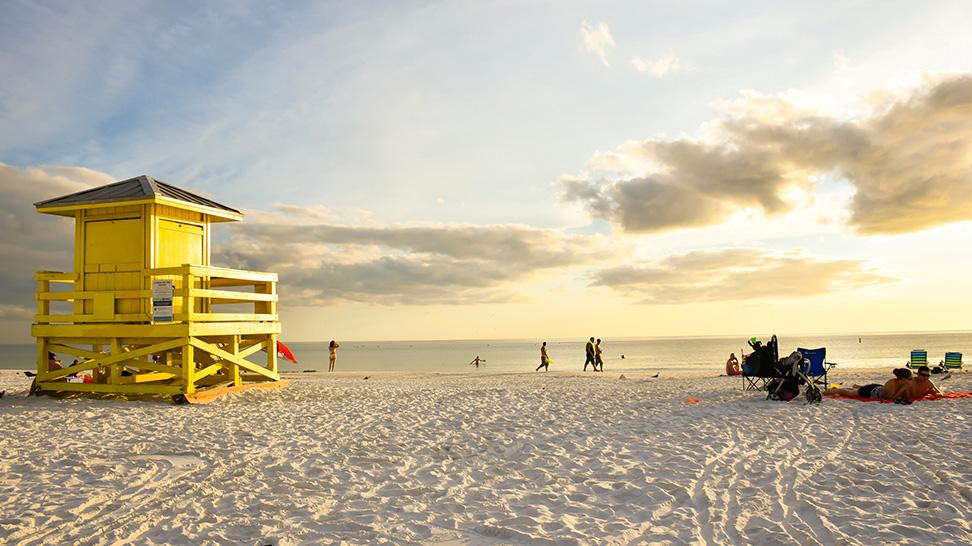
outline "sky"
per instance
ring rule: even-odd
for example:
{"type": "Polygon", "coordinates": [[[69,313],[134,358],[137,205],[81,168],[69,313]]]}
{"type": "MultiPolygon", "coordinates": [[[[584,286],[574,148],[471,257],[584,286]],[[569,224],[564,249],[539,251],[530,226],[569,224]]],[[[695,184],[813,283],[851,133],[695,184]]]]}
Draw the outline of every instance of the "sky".
{"type": "Polygon", "coordinates": [[[145,173],[245,211],[243,223],[215,226],[214,264],[278,273],[283,340],[341,340],[617,337],[970,330],[972,219],[972,13],[966,2],[731,2],[695,1],[573,2],[7,2],[0,11],[0,343],[28,342],[34,307],[33,271],[71,268],[72,221],[34,212],[34,202],[145,173]]]}

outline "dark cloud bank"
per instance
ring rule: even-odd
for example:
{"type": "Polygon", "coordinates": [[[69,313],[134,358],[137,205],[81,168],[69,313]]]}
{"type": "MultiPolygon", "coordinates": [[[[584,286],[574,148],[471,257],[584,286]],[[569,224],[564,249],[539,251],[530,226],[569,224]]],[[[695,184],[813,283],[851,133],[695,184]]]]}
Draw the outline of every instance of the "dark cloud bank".
{"type": "Polygon", "coordinates": [[[39,270],[69,270],[73,268],[74,225],[72,221],[35,213],[33,202],[79,191],[93,185],[112,182],[109,176],[85,168],[19,169],[0,163],[0,257],[0,319],[15,319],[20,320],[32,318],[35,311],[34,294],[37,286],[33,274],[39,270]]]}
{"type": "Polygon", "coordinates": [[[245,224],[232,226],[230,239],[213,258],[234,267],[281,271],[294,295],[292,300],[312,305],[344,300],[391,304],[456,304],[512,301],[518,297],[509,285],[514,282],[527,280],[536,272],[588,263],[595,257],[595,248],[603,248],[604,242],[591,237],[566,235],[560,232],[515,225],[451,225],[360,227],[336,225],[290,225],[245,224]]]}

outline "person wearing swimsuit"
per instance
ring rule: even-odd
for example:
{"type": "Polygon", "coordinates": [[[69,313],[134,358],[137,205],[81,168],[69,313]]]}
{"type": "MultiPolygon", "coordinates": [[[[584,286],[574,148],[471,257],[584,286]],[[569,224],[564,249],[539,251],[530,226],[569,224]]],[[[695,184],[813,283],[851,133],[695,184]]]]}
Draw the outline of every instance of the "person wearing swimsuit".
{"type": "Polygon", "coordinates": [[[584,365],[583,371],[587,372],[586,371],[589,364],[593,365],[595,371],[597,370],[597,366],[595,358],[595,338],[591,337],[587,343],[585,349],[586,359],[584,365]]]}
{"type": "Polygon", "coordinates": [[[550,360],[547,353],[547,347],[546,349],[547,341],[543,341],[541,348],[541,357],[540,364],[535,371],[539,371],[542,367],[545,371],[549,371],[549,366],[550,360]]]}
{"type": "Polygon", "coordinates": [[[893,370],[895,378],[888,381],[884,385],[878,384],[856,385],[849,388],[836,388],[826,389],[822,394],[827,394],[861,398],[871,398],[893,400],[904,399],[908,399],[912,383],[911,378],[912,375],[911,370],[904,368],[898,368],[893,370]]]}
{"type": "Polygon", "coordinates": [[[930,379],[931,372],[927,366],[920,366],[917,370],[916,375],[911,384],[909,393],[910,399],[914,400],[923,398],[929,394],[936,398],[943,398],[942,392],[934,385],[930,379]]]}
{"type": "Polygon", "coordinates": [[[335,340],[331,340],[329,344],[329,372],[334,372],[336,367],[336,351],[340,346],[335,340]]]}
{"type": "Polygon", "coordinates": [[[594,371],[598,371],[603,372],[603,360],[601,354],[602,354],[601,341],[600,339],[597,339],[595,345],[595,362],[594,371]],[[600,366],[600,369],[597,367],[600,366]]]}

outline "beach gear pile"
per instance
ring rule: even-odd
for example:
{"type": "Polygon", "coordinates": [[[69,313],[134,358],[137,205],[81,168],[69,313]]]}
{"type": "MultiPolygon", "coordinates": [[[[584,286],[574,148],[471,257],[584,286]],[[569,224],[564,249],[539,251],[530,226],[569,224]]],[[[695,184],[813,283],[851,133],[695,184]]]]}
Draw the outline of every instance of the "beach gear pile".
{"type": "Polygon", "coordinates": [[[766,385],[767,399],[781,401],[789,401],[799,396],[802,389],[807,402],[811,404],[819,403],[822,399],[822,393],[815,383],[804,371],[809,368],[809,363],[800,352],[795,351],[786,358],[781,360],[777,359],[778,351],[778,341],[775,334],[765,346],[755,337],[748,340],[753,352],[745,357],[743,365],[743,375],[758,378],[768,378],[766,385]]]}
{"type": "Polygon", "coordinates": [[[808,376],[803,371],[808,364],[800,352],[794,351],[785,359],[777,364],[777,370],[781,376],[771,380],[768,385],[768,392],[767,399],[783,401],[788,401],[797,397],[800,393],[801,388],[805,385],[804,393],[807,403],[814,404],[821,402],[822,394],[820,390],[808,376]]]}

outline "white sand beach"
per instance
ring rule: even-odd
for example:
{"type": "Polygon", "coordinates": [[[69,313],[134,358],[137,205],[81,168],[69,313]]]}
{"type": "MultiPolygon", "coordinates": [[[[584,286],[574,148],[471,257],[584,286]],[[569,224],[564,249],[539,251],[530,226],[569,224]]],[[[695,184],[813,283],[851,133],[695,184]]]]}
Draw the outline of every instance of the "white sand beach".
{"type": "MultiPolygon", "coordinates": [[[[236,394],[205,406],[175,406],[167,403],[26,397],[27,379],[9,370],[0,374],[0,447],[0,542],[7,544],[452,544],[972,544],[972,399],[920,402],[909,406],[826,399],[820,406],[766,401],[760,393],[742,392],[740,378],[627,376],[557,372],[493,375],[293,374],[290,388],[236,394]]],[[[838,372],[832,378],[846,383],[889,376],[887,370],[838,372]]],[[[939,384],[947,391],[972,391],[972,374],[965,372],[939,384]]]]}

